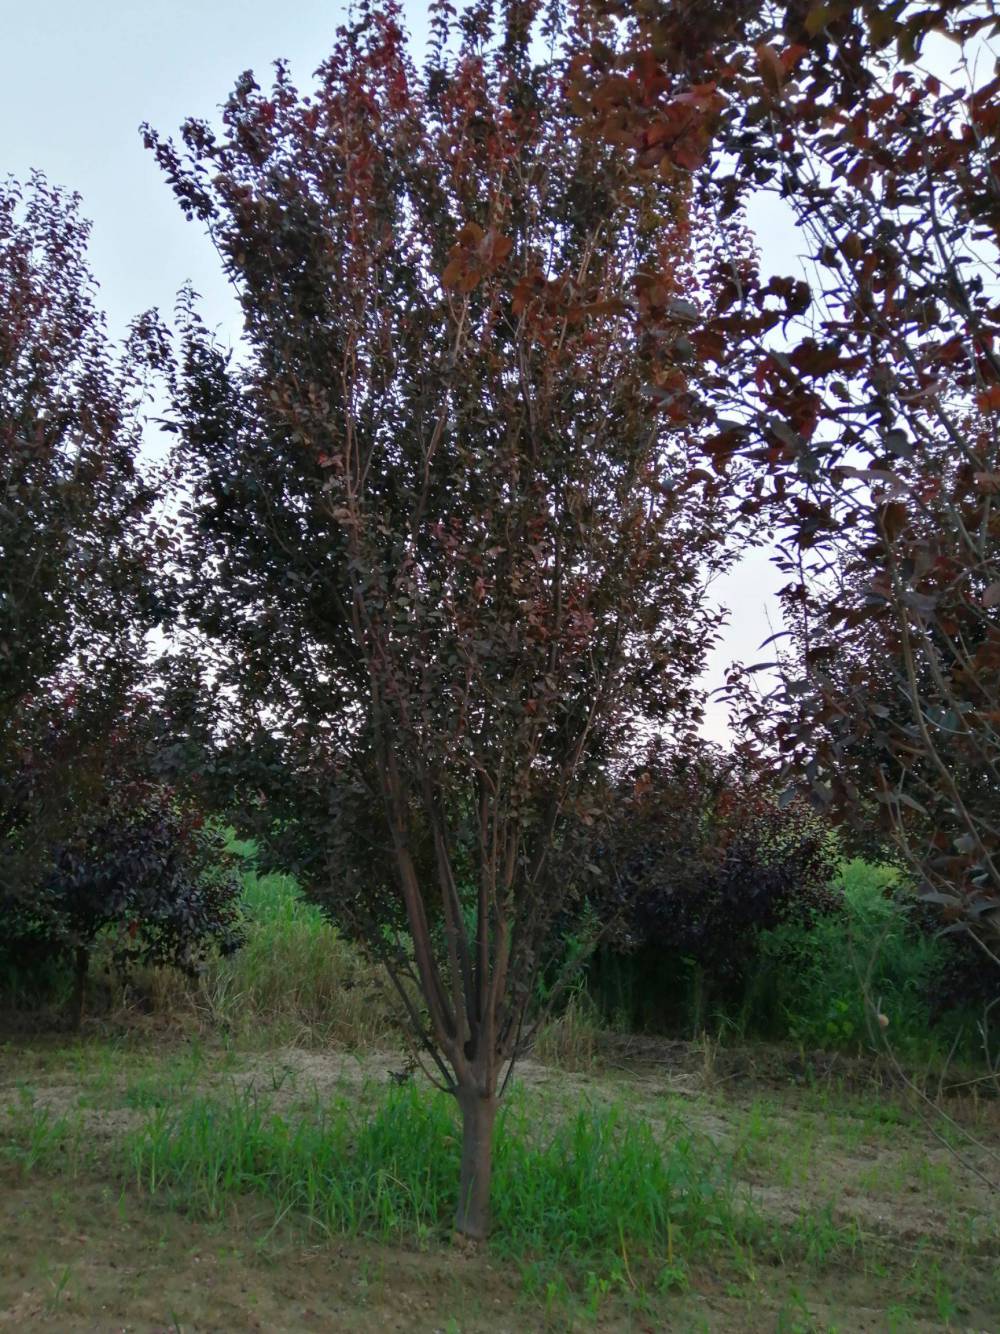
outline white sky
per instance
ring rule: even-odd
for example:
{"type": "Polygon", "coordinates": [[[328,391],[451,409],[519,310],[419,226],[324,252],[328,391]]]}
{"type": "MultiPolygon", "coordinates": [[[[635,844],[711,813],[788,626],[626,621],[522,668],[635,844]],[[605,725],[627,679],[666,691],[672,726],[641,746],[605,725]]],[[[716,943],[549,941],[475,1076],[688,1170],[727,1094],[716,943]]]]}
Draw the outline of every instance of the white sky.
{"type": "MultiPolygon", "coordinates": [[[[0,61],[0,173],[24,179],[32,168],[39,168],[55,183],[81,193],[84,214],[94,222],[90,257],[113,334],[120,335],[133,315],[155,305],[169,317],[177,290],[188,280],[202,296],[205,321],[235,342],[240,323],[232,293],[222,277],[216,255],[197,225],[186,223],[151,155],[142,146],[137,127],[144,121],[169,134],[188,116],[212,118],[241,71],[251,67],[265,83],[273,59],[287,57],[300,89],[329,50],[346,8],[335,0],[298,0],[281,6],[267,0],[48,0],[34,5],[5,0],[0,61]]],[[[709,685],[720,685],[732,660],[756,661],[760,643],[772,632],[767,616],[778,617],[774,594],[784,581],[763,552],[754,552],[711,590],[714,599],[730,607],[730,620],[707,673],[709,685]]],[[[785,209],[763,200],[753,220],[768,271],[791,272],[802,247],[785,209]]],[[[705,733],[723,741],[728,733],[723,709],[711,705],[705,733]]],[[[406,7],[413,36],[423,38],[425,7],[410,0],[406,7]]]]}

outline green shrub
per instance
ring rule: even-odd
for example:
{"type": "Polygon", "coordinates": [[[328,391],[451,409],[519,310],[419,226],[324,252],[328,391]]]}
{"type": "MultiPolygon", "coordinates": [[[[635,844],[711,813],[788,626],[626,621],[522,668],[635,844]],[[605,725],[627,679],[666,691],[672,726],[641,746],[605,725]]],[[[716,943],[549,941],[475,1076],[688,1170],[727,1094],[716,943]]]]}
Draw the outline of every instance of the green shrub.
{"type": "Polygon", "coordinates": [[[843,864],[837,882],[843,894],[844,914],[782,924],[760,934],[759,966],[745,1005],[744,1026],[753,1031],[789,1037],[805,1045],[863,1049],[871,1045],[871,1015],[866,998],[888,1019],[887,1037],[898,1055],[918,1059],[947,1051],[958,1035],[960,1050],[972,1055],[976,1043],[975,1014],[957,1009],[933,1023],[933,996],[949,960],[949,943],[921,927],[915,902],[899,887],[899,875],[892,867],[874,866],[858,859],[843,864]]]}
{"type": "Polygon", "coordinates": [[[857,859],[843,863],[831,887],[836,897],[834,911],[803,912],[755,933],[750,946],[741,941],[741,956],[748,958],[741,994],[717,995],[706,984],[705,967],[695,958],[661,947],[647,947],[630,954],[601,950],[588,968],[587,988],[599,1022],[676,1036],[694,1037],[701,1029],[849,1051],[869,1050],[879,1035],[872,1031],[873,1016],[865,994],[889,1021],[884,1035],[898,1055],[909,1060],[941,1059],[953,1048],[963,1058],[978,1060],[981,1055],[980,1007],[962,1001],[968,990],[948,985],[952,971],[966,963],[954,939],[937,934],[938,923],[907,891],[895,869],[857,859]]]}

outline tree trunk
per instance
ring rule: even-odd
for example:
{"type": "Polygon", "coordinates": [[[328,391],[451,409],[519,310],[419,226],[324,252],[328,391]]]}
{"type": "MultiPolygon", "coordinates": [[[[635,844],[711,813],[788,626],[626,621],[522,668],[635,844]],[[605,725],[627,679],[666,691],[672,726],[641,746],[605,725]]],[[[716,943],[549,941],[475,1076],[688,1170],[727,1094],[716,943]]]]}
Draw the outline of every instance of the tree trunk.
{"type": "Polygon", "coordinates": [[[78,945],[75,950],[74,957],[74,983],[71,1001],[71,1022],[75,1031],[79,1031],[83,1017],[86,981],[89,967],[89,951],[84,945],[78,945]]]}
{"type": "Polygon", "coordinates": [[[476,1241],[485,1240],[490,1229],[490,1195],[494,1123],[497,1109],[496,1096],[484,1096],[478,1088],[460,1089],[455,1094],[462,1112],[463,1136],[459,1198],[456,1212],[455,1227],[458,1234],[476,1241]]]}

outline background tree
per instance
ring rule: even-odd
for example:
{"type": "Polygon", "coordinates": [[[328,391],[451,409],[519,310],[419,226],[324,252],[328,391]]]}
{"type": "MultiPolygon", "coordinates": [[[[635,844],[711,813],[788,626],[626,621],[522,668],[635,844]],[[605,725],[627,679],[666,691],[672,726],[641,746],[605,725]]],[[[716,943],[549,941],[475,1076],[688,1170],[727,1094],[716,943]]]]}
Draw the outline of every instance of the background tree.
{"type": "Polygon", "coordinates": [[[706,261],[718,281],[716,308],[690,332],[651,309],[647,323],[681,416],[702,426],[712,467],[724,474],[741,458],[757,465],[743,506],[781,529],[786,602],[795,609],[795,651],[777,664],[781,684],[749,721],[816,798],[854,821],[868,819],[867,793],[885,806],[896,849],[924,889],[995,956],[988,925],[1000,905],[1000,848],[995,796],[1000,769],[1000,662],[998,521],[1000,369],[995,291],[1000,210],[997,179],[998,90],[982,42],[997,29],[994,5],[798,1],[766,5],[665,3],[640,7],[597,3],[595,23],[621,19],[628,33],[617,50],[595,36],[579,50],[570,89],[593,134],[633,147],[635,177],[693,178],[694,195],[724,230],[706,261]],[[811,262],[809,277],[770,276],[726,245],[724,223],[761,189],[779,193],[793,211],[811,262]],[[919,67],[922,49],[938,33],[947,33],[955,64],[948,82],[919,67]]]}
{"type": "Polygon", "coordinates": [[[168,787],[123,772],[113,773],[104,765],[100,797],[89,804],[85,816],[52,847],[48,863],[30,897],[0,898],[0,916],[5,924],[0,961],[26,978],[54,963],[71,966],[73,983],[69,1015],[76,1029],[83,1017],[86,983],[96,946],[102,941],[110,967],[123,979],[136,964],[172,967],[194,976],[212,952],[231,953],[241,944],[239,879],[225,858],[222,835],[208,827],[200,810],[168,787]]]}
{"type": "Polygon", "coordinates": [[[129,355],[115,357],[94,302],[94,284],[86,265],[87,224],[80,218],[78,201],[35,176],[24,188],[11,180],[0,185],[0,896],[30,896],[55,840],[100,788],[101,754],[120,705],[139,669],[146,632],[163,610],[153,575],[154,538],[148,522],[154,494],[135,468],[140,428],[135,414],[140,388],[129,355]]]}
{"type": "MultiPolygon", "coordinates": [[[[174,391],[180,454],[191,486],[188,575],[192,614],[225,647],[231,670],[220,679],[272,732],[313,747],[331,772],[328,893],[391,970],[439,1083],[459,1100],[464,1125],[457,1230],[475,1238],[487,1233],[491,1143],[499,1076],[517,1051],[554,922],[587,873],[567,877],[551,857],[598,800],[597,768],[618,752],[640,716],[685,728],[697,717],[696,677],[712,630],[701,587],[708,563],[721,560],[720,519],[700,490],[679,484],[691,462],[644,407],[649,358],[632,333],[631,274],[677,241],[677,219],[611,148],[575,138],[576,118],[559,95],[559,44],[555,17],[537,29],[531,6],[479,3],[453,21],[448,5],[433,8],[431,53],[422,75],[409,62],[396,8],[363,6],[304,97],[280,64],[269,93],[245,74],[224,107],[222,134],[197,121],[183,127],[184,151],[146,132],[184,210],[207,226],[244,306],[247,358],[238,366],[212,345],[189,302],[181,303],[182,360],[174,391]],[[364,894],[342,873],[360,866],[363,846],[364,894]]],[[[684,263],[670,285],[681,300],[684,263]]]]}

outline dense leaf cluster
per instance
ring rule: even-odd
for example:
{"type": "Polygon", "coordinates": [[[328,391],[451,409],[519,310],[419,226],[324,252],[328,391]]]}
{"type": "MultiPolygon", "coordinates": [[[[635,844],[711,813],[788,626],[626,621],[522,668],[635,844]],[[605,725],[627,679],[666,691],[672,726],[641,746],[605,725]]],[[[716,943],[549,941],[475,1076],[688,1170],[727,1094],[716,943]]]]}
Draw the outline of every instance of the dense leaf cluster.
{"type": "Polygon", "coordinates": [[[124,976],[138,963],[171,966],[193,975],[210,952],[230,953],[240,945],[240,881],[223,854],[223,839],[204,824],[203,817],[168,788],[144,781],[108,783],[81,825],[52,849],[49,867],[30,898],[0,898],[4,957],[21,971],[61,957],[75,961],[79,984],[98,939],[104,939],[111,967],[124,976]]]}
{"type": "Polygon", "coordinates": [[[760,774],[746,769],[732,756],[707,745],[682,749],[655,747],[624,778],[618,792],[620,804],[601,858],[610,870],[610,887],[599,904],[598,917],[615,923],[606,940],[613,951],[646,951],[661,957],[665,966],[680,956],[696,962],[720,995],[738,989],[755,951],[757,933],[788,920],[807,922],[815,915],[837,913],[840,900],[830,886],[838,863],[828,824],[799,799],[782,803],[760,774]]]}
{"type": "Polygon", "coordinates": [[[25,188],[11,181],[0,186],[0,935],[5,959],[23,971],[43,961],[73,956],[77,965],[79,1006],[87,959],[99,935],[110,935],[113,963],[122,971],[140,960],[191,969],[208,948],[236,945],[236,884],[219,866],[217,843],[201,826],[201,818],[157,779],[189,772],[207,734],[184,690],[176,660],[149,664],[146,636],[169,612],[171,581],[162,557],[167,532],[151,520],[157,491],[137,467],[143,379],[133,340],[119,355],[108,338],[85,257],[89,228],[78,212],[78,201],[34,176],[25,188]]]}
{"type": "Polygon", "coordinates": [[[168,581],[154,575],[156,543],[149,519],[154,494],[134,464],[140,436],[136,407],[140,390],[133,359],[114,355],[94,300],[94,284],[86,264],[87,224],[79,217],[78,201],[35,177],[23,188],[11,181],[0,183],[0,894],[29,891],[50,847],[100,788],[107,738],[140,669],[146,631],[162,617],[168,581]]]}

